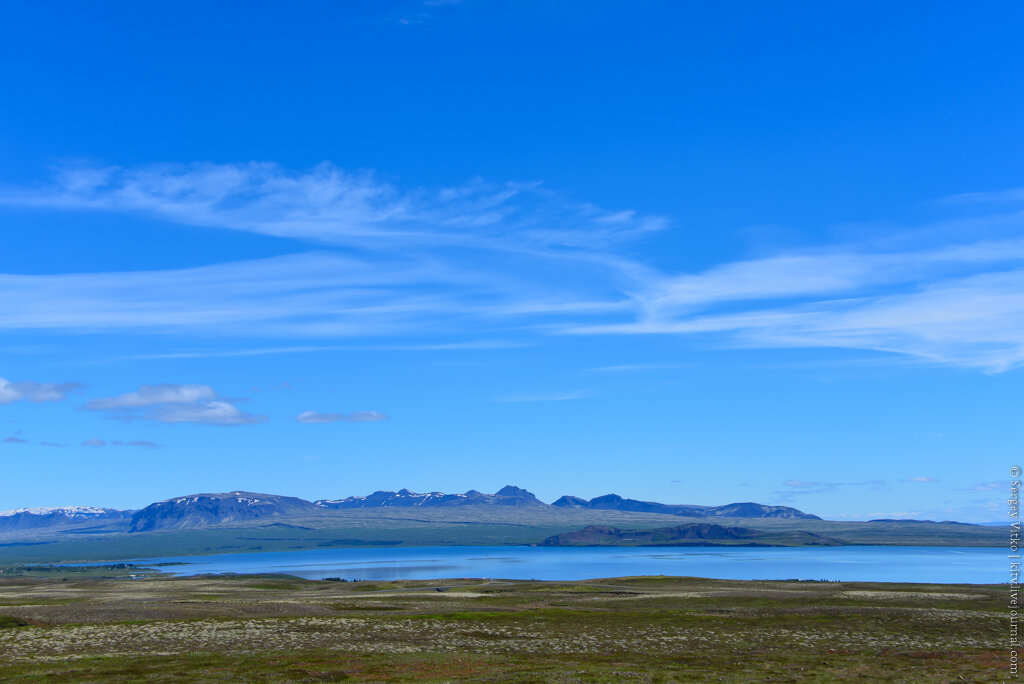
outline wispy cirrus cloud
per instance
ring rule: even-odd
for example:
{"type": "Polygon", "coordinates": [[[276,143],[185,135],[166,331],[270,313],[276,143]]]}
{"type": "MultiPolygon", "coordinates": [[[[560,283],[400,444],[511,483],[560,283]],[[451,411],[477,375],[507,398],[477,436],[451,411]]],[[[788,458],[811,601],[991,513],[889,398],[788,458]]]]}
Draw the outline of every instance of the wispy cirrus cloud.
{"type": "Polygon", "coordinates": [[[537,183],[490,184],[478,181],[458,187],[436,190],[416,189],[403,191],[367,172],[351,173],[325,162],[306,172],[292,173],[271,162],[230,164],[152,165],[132,168],[79,166],[58,169],[51,183],[34,188],[0,188],[0,205],[137,213],[184,224],[238,230],[333,244],[355,244],[374,247],[382,240],[400,239],[406,247],[422,244],[494,244],[494,239],[536,244],[589,245],[604,244],[666,227],[664,218],[640,215],[632,211],[608,211],[587,203],[570,203],[537,183]]]}
{"type": "Polygon", "coordinates": [[[156,385],[143,385],[137,391],[106,398],[90,400],[82,407],[88,410],[110,412],[112,418],[129,421],[139,419],[165,423],[191,423],[226,426],[236,426],[263,423],[270,419],[266,416],[247,413],[235,406],[234,401],[221,397],[210,387],[205,385],[164,383],[156,385]]]}
{"type": "Polygon", "coordinates": [[[596,266],[581,264],[527,278],[518,272],[520,264],[527,274],[537,267],[529,257],[511,257],[497,271],[481,265],[476,268],[417,254],[359,259],[334,253],[310,253],[185,269],[143,272],[51,275],[0,275],[0,329],[70,330],[83,332],[112,330],[214,332],[222,336],[324,338],[394,335],[419,330],[465,335],[505,329],[510,318],[560,320],[604,314],[626,305],[625,298],[584,274],[596,266]],[[555,284],[569,273],[580,277],[580,287],[555,284]]]}
{"type": "MultiPolygon", "coordinates": [[[[134,355],[129,358],[145,359],[214,358],[221,357],[238,357],[340,351],[462,351],[519,348],[531,346],[529,343],[494,340],[471,340],[463,342],[430,344],[325,345],[221,350],[187,351],[134,355]]],[[[253,388],[254,392],[273,388],[253,388]]]]}
{"type": "Polygon", "coordinates": [[[23,400],[34,403],[60,401],[66,399],[69,393],[83,389],[85,385],[75,382],[58,383],[26,381],[12,382],[0,376],[0,404],[8,404],[23,400]]]}
{"type": "Polygon", "coordinates": [[[963,491],[998,491],[1009,490],[1009,483],[1001,481],[990,481],[974,484],[960,489],[963,491]]]}
{"type": "MultiPolygon", "coordinates": [[[[945,204],[968,216],[895,230],[883,240],[837,244],[827,248],[790,250],[762,258],[721,263],[699,271],[680,273],[654,267],[622,248],[629,240],[664,229],[665,219],[631,210],[608,210],[583,202],[570,202],[536,183],[470,183],[447,189],[401,189],[369,173],[348,173],[328,163],[299,173],[269,163],[199,164],[121,168],[79,167],[62,169],[47,185],[0,188],[0,205],[147,215],[176,223],[258,233],[318,243],[325,251],[195,268],[144,272],[0,276],[0,330],[167,331],[296,338],[385,337],[429,330],[463,342],[467,337],[560,334],[583,335],[670,335],[698,338],[709,347],[856,349],[903,355],[921,361],[999,372],[1024,365],[1024,192],[1015,190],[949,199],[945,204]]],[[[295,345],[276,349],[311,350],[320,345],[295,345]]]]}
{"type": "Polygon", "coordinates": [[[778,347],[826,347],[896,352],[931,361],[1000,372],[1024,364],[1024,240],[969,243],[905,252],[878,252],[865,245],[860,251],[824,252],[775,257],[723,265],[699,274],[655,278],[634,296],[636,319],[625,322],[569,327],[566,332],[577,334],[662,334],[714,336],[728,346],[757,348],[778,347]]]}
{"type": "Polygon", "coordinates": [[[881,490],[886,488],[886,481],[877,479],[849,482],[827,482],[807,481],[796,479],[790,479],[781,483],[787,488],[772,493],[781,500],[790,501],[799,496],[814,495],[832,492],[839,489],[852,488],[865,488],[869,491],[881,490]]]}
{"type": "Polygon", "coordinates": [[[389,416],[383,413],[375,411],[361,411],[348,414],[336,413],[324,413],[313,411],[307,411],[299,414],[296,418],[296,422],[311,424],[317,424],[341,422],[375,422],[389,419],[389,416]]]}

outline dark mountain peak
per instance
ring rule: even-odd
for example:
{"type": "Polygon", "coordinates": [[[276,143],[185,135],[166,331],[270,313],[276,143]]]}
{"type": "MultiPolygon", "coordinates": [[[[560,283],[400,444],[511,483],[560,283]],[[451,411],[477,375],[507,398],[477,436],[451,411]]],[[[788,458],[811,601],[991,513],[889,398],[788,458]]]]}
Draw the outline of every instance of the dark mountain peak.
{"type": "Polygon", "coordinates": [[[598,507],[608,505],[612,505],[621,503],[628,500],[616,494],[612,493],[596,497],[590,500],[590,507],[598,507]]]}
{"type": "Polygon", "coordinates": [[[545,506],[547,505],[537,499],[534,494],[524,489],[510,485],[507,485],[493,495],[486,498],[482,503],[510,506],[545,506]]]}
{"type": "Polygon", "coordinates": [[[530,499],[536,499],[535,495],[524,489],[511,485],[506,485],[495,493],[496,496],[514,497],[530,499]]]}
{"type": "Polygon", "coordinates": [[[709,517],[731,517],[764,518],[811,519],[821,519],[817,516],[806,513],[794,508],[785,506],[774,506],[749,502],[740,502],[709,508],[702,515],[709,517]]]}
{"type": "Polygon", "coordinates": [[[616,510],[674,515],[700,516],[701,512],[705,507],[699,506],[690,506],[672,505],[624,498],[616,494],[607,494],[590,500],[586,506],[591,509],[616,510]]]}
{"type": "Polygon", "coordinates": [[[411,496],[415,494],[415,493],[410,490],[406,488],[401,488],[397,493],[398,495],[405,496],[411,496]]]}
{"type": "Polygon", "coordinates": [[[586,500],[575,496],[566,495],[561,497],[550,505],[565,508],[587,508],[590,503],[586,500]]]}

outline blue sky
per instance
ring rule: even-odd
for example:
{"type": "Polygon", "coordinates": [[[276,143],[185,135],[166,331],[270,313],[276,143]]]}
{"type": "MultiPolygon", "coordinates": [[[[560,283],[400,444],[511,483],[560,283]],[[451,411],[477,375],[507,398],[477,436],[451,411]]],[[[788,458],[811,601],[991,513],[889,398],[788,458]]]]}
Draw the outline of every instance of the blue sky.
{"type": "Polygon", "coordinates": [[[989,521],[1001,518],[1009,467],[1019,459],[1024,325],[1024,64],[1016,34],[1024,13],[1018,3],[993,3],[973,13],[961,3],[502,2],[404,2],[7,4],[0,25],[0,434],[0,508],[80,504],[134,507],[183,493],[240,489],[332,498],[384,489],[492,491],[513,482],[546,499],[609,493],[674,503],[720,504],[740,500],[791,505],[832,518],[906,517],[989,521]]]}

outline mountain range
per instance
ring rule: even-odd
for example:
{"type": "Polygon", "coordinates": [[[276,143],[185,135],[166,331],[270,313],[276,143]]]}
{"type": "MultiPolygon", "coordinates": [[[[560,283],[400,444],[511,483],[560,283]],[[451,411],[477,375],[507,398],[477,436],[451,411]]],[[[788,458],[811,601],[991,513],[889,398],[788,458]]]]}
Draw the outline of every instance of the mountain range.
{"type": "Polygon", "coordinates": [[[89,507],[29,508],[0,512],[0,533],[70,527],[92,530],[95,525],[127,521],[126,533],[194,529],[235,523],[263,521],[278,518],[321,515],[336,509],[431,508],[450,508],[470,506],[581,509],[654,513],[691,517],[711,517],[821,519],[793,508],[752,503],[734,503],[721,506],[676,505],[630,499],[613,494],[597,497],[588,501],[577,497],[563,496],[552,504],[546,504],[524,489],[509,484],[491,495],[472,490],[459,494],[437,492],[417,493],[404,488],[398,491],[378,491],[366,496],[309,501],[295,497],[240,491],[221,493],[203,493],[177,497],[153,503],[139,510],[123,510],[89,507]]]}

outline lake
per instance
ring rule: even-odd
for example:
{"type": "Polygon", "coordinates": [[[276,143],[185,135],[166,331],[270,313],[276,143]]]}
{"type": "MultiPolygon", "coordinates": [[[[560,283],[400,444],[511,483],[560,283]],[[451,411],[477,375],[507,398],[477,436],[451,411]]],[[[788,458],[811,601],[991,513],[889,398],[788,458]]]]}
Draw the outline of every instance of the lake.
{"type": "Polygon", "coordinates": [[[283,573],[310,579],[337,577],[352,580],[438,579],[459,577],[554,580],[571,580],[640,575],[667,575],[730,579],[783,579],[957,583],[1000,583],[1009,581],[1008,551],[1000,548],[896,546],[677,548],[558,548],[515,546],[449,546],[429,547],[349,548],[138,559],[131,561],[143,565],[158,563],[183,563],[161,569],[180,575],[215,573],[283,573]]]}

